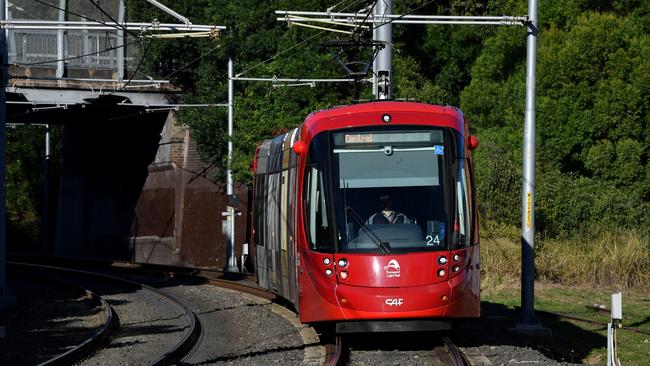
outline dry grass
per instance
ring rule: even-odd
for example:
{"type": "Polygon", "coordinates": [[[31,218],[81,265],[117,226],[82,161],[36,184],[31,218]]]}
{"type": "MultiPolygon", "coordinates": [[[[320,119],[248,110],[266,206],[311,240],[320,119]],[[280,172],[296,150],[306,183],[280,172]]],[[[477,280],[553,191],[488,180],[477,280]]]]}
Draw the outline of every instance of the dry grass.
{"type": "MultiPolygon", "coordinates": [[[[537,279],[543,282],[575,286],[603,287],[621,289],[636,288],[641,289],[650,287],[650,238],[641,237],[634,233],[617,234],[607,233],[590,240],[550,239],[536,242],[536,259],[537,279]]],[[[491,287],[508,284],[519,281],[521,256],[520,241],[513,238],[510,232],[506,232],[506,237],[487,237],[482,239],[481,248],[481,260],[483,271],[483,285],[491,287]]]]}

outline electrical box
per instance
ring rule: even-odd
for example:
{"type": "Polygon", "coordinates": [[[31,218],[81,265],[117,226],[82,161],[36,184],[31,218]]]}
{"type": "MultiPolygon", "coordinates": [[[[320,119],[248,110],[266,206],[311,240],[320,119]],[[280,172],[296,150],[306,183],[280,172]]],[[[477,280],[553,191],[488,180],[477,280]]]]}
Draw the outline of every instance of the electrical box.
{"type": "Polygon", "coordinates": [[[612,294],[611,307],[611,318],[614,320],[622,320],[622,296],[621,292],[616,293],[612,294]]]}

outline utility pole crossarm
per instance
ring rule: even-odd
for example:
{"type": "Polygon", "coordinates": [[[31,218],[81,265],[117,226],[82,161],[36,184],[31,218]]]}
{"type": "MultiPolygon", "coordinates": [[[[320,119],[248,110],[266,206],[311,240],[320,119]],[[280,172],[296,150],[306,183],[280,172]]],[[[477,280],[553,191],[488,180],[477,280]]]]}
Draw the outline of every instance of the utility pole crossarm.
{"type": "Polygon", "coordinates": [[[153,22],[149,23],[139,22],[129,22],[121,24],[113,22],[77,21],[59,21],[37,20],[13,20],[4,20],[0,21],[0,28],[12,30],[20,29],[39,30],[102,30],[115,31],[123,27],[127,30],[146,32],[159,31],[180,32],[178,31],[191,32],[208,32],[216,30],[223,30],[227,27],[218,25],[206,25],[163,23],[153,22]]]}
{"type": "Polygon", "coordinates": [[[236,77],[231,78],[236,81],[256,81],[279,82],[288,83],[303,82],[307,83],[318,82],[334,82],[332,83],[341,82],[353,82],[356,80],[351,78],[329,79],[324,79],[302,78],[279,78],[271,77],[273,78],[240,77],[234,76],[236,77]]]}
{"type": "Polygon", "coordinates": [[[275,13],[282,16],[275,19],[278,21],[284,21],[291,23],[327,22],[331,24],[362,24],[367,23],[380,25],[387,22],[398,24],[446,24],[469,25],[506,25],[526,26],[529,22],[529,16],[455,16],[433,15],[407,15],[387,14],[347,13],[296,11],[277,10],[275,13]]]}

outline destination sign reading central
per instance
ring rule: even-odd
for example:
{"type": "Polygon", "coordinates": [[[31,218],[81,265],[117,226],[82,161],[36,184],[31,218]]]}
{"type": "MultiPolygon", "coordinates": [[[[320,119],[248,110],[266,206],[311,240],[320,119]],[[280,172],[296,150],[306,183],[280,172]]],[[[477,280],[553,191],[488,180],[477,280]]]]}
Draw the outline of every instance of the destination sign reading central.
{"type": "Polygon", "coordinates": [[[366,143],[372,143],[373,141],[373,135],[371,134],[346,134],[345,137],[345,144],[366,143]]]}

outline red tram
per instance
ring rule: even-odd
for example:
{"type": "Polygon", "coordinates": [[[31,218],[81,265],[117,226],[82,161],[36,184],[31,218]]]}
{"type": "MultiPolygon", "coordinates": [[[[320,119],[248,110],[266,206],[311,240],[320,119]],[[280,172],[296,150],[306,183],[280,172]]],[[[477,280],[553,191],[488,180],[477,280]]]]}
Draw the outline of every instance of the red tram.
{"type": "Polygon", "coordinates": [[[476,200],[471,151],[477,144],[476,139],[468,134],[468,127],[461,112],[454,108],[416,103],[382,101],[334,108],[311,113],[298,128],[264,142],[258,147],[254,164],[254,242],[256,246],[256,269],[260,285],[275,292],[293,303],[303,323],[335,322],[337,332],[420,330],[447,329],[451,317],[479,317],[479,247],[476,200]]]}

